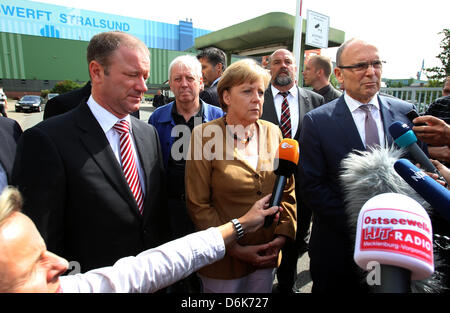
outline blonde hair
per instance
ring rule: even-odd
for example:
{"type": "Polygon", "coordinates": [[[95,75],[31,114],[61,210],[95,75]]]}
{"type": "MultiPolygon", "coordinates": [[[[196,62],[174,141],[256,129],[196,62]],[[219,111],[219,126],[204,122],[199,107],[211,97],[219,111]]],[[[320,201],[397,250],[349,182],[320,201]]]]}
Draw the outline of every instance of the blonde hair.
{"type": "Polygon", "coordinates": [[[13,212],[20,212],[22,208],[23,200],[21,195],[19,191],[14,187],[8,186],[3,191],[0,196],[0,226],[13,212]]]}
{"type": "Polygon", "coordinates": [[[219,101],[223,110],[223,111],[227,111],[227,106],[223,99],[223,94],[225,90],[229,90],[233,87],[242,84],[246,82],[253,83],[261,79],[264,85],[264,90],[268,87],[271,77],[267,70],[262,67],[259,63],[252,59],[243,59],[232,64],[227,68],[221,77],[217,87],[218,97],[219,95],[219,101]]]}

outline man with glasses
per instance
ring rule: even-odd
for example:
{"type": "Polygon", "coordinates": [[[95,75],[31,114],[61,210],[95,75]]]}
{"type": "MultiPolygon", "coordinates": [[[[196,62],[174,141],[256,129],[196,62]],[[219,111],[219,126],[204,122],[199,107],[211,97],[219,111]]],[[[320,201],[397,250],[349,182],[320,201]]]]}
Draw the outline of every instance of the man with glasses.
{"type": "Polygon", "coordinates": [[[313,224],[309,245],[310,269],[313,282],[312,292],[367,292],[367,286],[358,274],[359,272],[353,260],[353,246],[351,238],[356,235],[351,233],[345,210],[343,190],[339,180],[340,162],[354,149],[364,151],[376,146],[387,147],[393,144],[393,139],[387,130],[394,121],[400,121],[412,126],[405,114],[414,109],[414,105],[395,98],[379,95],[383,62],[376,47],[361,40],[353,39],[344,43],[337,51],[335,75],[340,83],[345,85],[345,92],[341,97],[311,111],[305,115],[299,140],[301,151],[298,182],[304,199],[313,212],[313,224]]]}

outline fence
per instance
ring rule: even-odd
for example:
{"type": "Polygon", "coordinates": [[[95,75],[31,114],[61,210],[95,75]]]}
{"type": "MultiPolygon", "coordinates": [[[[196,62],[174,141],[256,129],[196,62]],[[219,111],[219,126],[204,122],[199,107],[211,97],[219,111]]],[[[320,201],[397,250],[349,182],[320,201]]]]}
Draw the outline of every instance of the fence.
{"type": "Polygon", "coordinates": [[[391,95],[398,98],[415,104],[420,114],[421,113],[425,112],[429,105],[433,102],[438,98],[442,96],[442,87],[431,88],[417,87],[404,87],[400,88],[381,88],[380,92],[391,95]]]}

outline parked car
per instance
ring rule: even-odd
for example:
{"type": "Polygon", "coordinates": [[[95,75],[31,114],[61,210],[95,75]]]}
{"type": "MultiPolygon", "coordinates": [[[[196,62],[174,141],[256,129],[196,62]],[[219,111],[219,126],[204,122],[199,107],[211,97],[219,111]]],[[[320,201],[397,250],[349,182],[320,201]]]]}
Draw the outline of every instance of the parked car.
{"type": "Polygon", "coordinates": [[[44,100],[42,97],[34,95],[25,95],[17,102],[15,106],[15,110],[16,112],[27,111],[35,111],[40,112],[44,110],[45,106],[44,100]]]}

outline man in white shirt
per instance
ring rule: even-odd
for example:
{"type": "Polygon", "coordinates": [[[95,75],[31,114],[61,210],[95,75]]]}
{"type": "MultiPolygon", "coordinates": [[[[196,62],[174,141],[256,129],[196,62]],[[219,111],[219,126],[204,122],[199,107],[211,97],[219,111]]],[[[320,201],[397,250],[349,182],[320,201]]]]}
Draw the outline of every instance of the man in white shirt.
{"type": "Polygon", "coordinates": [[[335,73],[340,83],[345,85],[344,95],[306,114],[304,119],[299,141],[300,147],[299,180],[302,197],[313,211],[313,219],[309,250],[311,275],[313,282],[312,292],[365,292],[367,287],[359,275],[359,270],[353,260],[353,249],[349,225],[345,211],[344,191],[339,179],[342,159],[354,150],[364,151],[376,146],[387,147],[393,145],[393,139],[390,135],[388,129],[393,122],[400,121],[413,127],[406,114],[414,108],[413,104],[391,97],[385,97],[378,94],[381,84],[382,60],[376,47],[361,40],[353,39],[344,43],[338,50],[336,58],[337,66],[335,73]]]}
{"type": "Polygon", "coordinates": [[[212,263],[224,257],[226,245],[240,237],[245,233],[250,233],[260,228],[264,223],[265,216],[274,214],[281,208],[277,207],[268,208],[269,194],[255,203],[251,209],[242,217],[218,227],[195,233],[155,248],[143,252],[135,257],[128,257],[120,259],[113,266],[92,270],[84,274],[79,274],[60,277],[68,268],[68,261],[48,251],[44,241],[31,220],[25,215],[20,212],[23,201],[19,192],[13,188],[8,188],[0,196],[0,260],[0,292],[63,292],[67,293],[126,292],[154,292],[186,276],[204,266],[212,263]]]}
{"type": "Polygon", "coordinates": [[[168,241],[168,220],[165,196],[165,178],[159,141],[154,127],[129,115],[139,109],[141,100],[147,88],[146,83],[150,70],[150,60],[148,48],[139,39],[122,32],[105,32],[93,36],[87,48],[88,67],[92,85],[90,98],[67,113],[45,120],[24,132],[18,144],[16,160],[13,170],[13,185],[17,186],[25,198],[24,211],[36,225],[50,251],[79,264],[81,272],[109,265],[123,257],[134,255],[168,241]]]}

